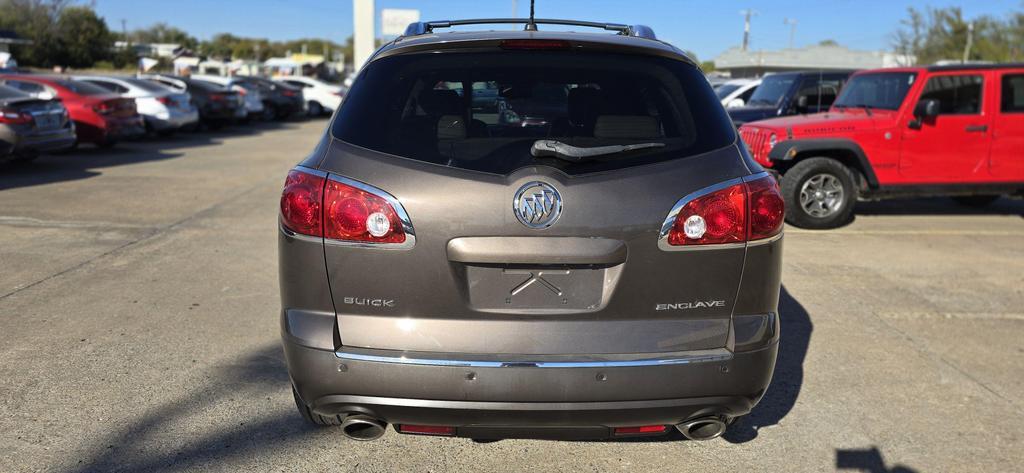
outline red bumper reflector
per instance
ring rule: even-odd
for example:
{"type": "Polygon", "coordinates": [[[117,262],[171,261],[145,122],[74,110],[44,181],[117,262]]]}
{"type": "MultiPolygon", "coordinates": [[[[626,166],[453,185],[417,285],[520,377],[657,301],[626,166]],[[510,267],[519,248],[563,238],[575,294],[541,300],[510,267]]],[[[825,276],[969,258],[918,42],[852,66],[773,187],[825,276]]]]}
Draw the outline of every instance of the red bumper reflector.
{"type": "Polygon", "coordinates": [[[642,434],[647,433],[662,433],[667,430],[667,426],[663,425],[647,425],[649,426],[626,427],[618,427],[614,428],[614,434],[617,435],[642,434]]]}
{"type": "Polygon", "coordinates": [[[415,425],[403,424],[397,426],[399,432],[407,434],[431,435],[442,436],[454,436],[456,431],[455,427],[447,426],[415,425]]]}

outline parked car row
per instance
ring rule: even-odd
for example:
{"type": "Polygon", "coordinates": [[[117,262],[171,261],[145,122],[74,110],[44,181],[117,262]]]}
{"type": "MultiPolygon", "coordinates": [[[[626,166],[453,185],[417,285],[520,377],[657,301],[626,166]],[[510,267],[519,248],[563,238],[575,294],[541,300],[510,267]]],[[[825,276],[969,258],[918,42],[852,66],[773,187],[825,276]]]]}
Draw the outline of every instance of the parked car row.
{"type": "Polygon", "coordinates": [[[70,76],[0,73],[0,160],[30,161],[43,152],[59,151],[85,143],[108,148],[123,140],[137,138],[148,133],[170,135],[180,130],[189,131],[201,128],[216,129],[235,123],[245,123],[252,119],[281,120],[304,114],[315,116],[333,112],[340,104],[345,90],[311,78],[282,78],[274,80],[257,77],[226,77],[199,75],[186,77],[167,74],[141,74],[137,76],[110,76],[92,75],[70,76]]]}
{"type": "Polygon", "coordinates": [[[856,200],[915,196],[949,196],[966,205],[986,205],[1005,195],[1024,196],[1024,64],[1000,64],[992,65],[952,65],[868,70],[852,73],[796,72],[766,76],[744,107],[727,109],[754,160],[778,176],[786,202],[787,222],[800,227],[825,229],[845,225],[852,217],[856,200]]]}

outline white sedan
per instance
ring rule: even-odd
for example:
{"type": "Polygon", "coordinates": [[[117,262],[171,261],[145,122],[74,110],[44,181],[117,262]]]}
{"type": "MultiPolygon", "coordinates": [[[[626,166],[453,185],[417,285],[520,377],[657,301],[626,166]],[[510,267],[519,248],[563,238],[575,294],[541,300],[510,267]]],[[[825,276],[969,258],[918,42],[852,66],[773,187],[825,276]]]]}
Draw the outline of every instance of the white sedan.
{"type": "Polygon", "coordinates": [[[307,111],[310,116],[317,116],[327,113],[331,113],[339,107],[345,94],[346,89],[341,86],[328,83],[311,77],[297,76],[274,77],[275,81],[302,88],[304,98],[306,99],[307,111]]]}
{"type": "Polygon", "coordinates": [[[732,79],[718,86],[715,91],[723,106],[730,108],[740,107],[744,106],[760,84],[762,79],[732,79]]]}

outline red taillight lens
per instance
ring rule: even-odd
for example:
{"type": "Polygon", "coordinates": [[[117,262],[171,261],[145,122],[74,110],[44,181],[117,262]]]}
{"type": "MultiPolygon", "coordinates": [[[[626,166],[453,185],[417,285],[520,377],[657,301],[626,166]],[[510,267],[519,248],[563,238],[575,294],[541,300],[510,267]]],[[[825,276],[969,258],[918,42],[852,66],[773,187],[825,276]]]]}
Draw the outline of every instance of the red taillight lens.
{"type": "Polygon", "coordinates": [[[407,434],[431,435],[442,436],[454,436],[456,432],[455,427],[447,426],[417,425],[402,424],[397,426],[399,432],[407,434]]]}
{"type": "Polygon", "coordinates": [[[756,240],[777,235],[782,229],[784,220],[785,208],[783,199],[777,182],[772,176],[766,176],[746,183],[748,191],[750,211],[750,240],[756,240]]]}
{"type": "Polygon", "coordinates": [[[33,120],[32,116],[26,113],[23,113],[16,110],[4,109],[0,109],[0,123],[11,124],[24,124],[32,122],[33,120]]]}
{"type": "Polygon", "coordinates": [[[216,94],[211,94],[208,96],[209,100],[216,102],[226,101],[226,97],[224,94],[214,93],[216,94]]]}
{"type": "Polygon", "coordinates": [[[501,41],[500,48],[508,50],[551,50],[570,49],[570,44],[568,41],[558,40],[523,39],[511,39],[501,41]]]}
{"type": "Polygon", "coordinates": [[[297,233],[318,237],[323,235],[322,216],[322,197],[325,178],[297,170],[292,170],[287,176],[280,203],[282,221],[285,227],[297,233]]]}
{"type": "Polygon", "coordinates": [[[156,100],[160,103],[166,105],[170,105],[174,102],[173,101],[170,97],[162,96],[164,97],[157,97],[156,100]]]}
{"type": "Polygon", "coordinates": [[[297,92],[290,90],[284,89],[281,94],[287,97],[293,97],[297,95],[297,92]]]}
{"type": "Polygon", "coordinates": [[[773,177],[765,176],[746,182],[742,182],[698,196],[687,202],[681,207],[673,222],[667,238],[668,244],[672,246],[683,246],[734,243],[739,243],[771,237],[779,234],[783,228],[784,204],[778,185],[773,177]]]}
{"type": "Polygon", "coordinates": [[[696,198],[685,204],[678,214],[669,235],[669,244],[675,246],[713,244],[743,242],[746,236],[746,194],[743,184],[740,183],[696,198]]]}
{"type": "Polygon", "coordinates": [[[112,113],[116,108],[116,104],[112,101],[103,101],[105,102],[100,102],[93,106],[94,111],[100,114],[107,114],[112,113]]]}
{"type": "Polygon", "coordinates": [[[403,243],[406,238],[401,221],[392,205],[384,198],[354,186],[329,179],[326,185],[324,199],[324,236],[329,239],[376,243],[403,243]]]}
{"type": "Polygon", "coordinates": [[[618,435],[643,434],[648,433],[662,433],[667,430],[667,426],[663,425],[647,425],[649,426],[626,427],[620,427],[614,428],[614,434],[618,435]]]}

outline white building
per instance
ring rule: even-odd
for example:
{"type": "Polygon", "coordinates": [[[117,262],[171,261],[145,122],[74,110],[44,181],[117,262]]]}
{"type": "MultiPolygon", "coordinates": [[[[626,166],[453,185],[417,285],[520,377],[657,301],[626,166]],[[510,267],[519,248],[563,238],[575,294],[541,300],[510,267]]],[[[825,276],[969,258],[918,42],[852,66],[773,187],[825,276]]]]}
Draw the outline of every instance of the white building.
{"type": "Polygon", "coordinates": [[[884,51],[873,51],[853,50],[839,45],[816,45],[811,47],[776,50],[743,51],[737,47],[729,49],[714,59],[715,70],[728,73],[732,78],[751,77],[758,77],[770,72],[806,70],[844,70],[907,66],[915,64],[914,56],[896,54],[884,51]]]}

